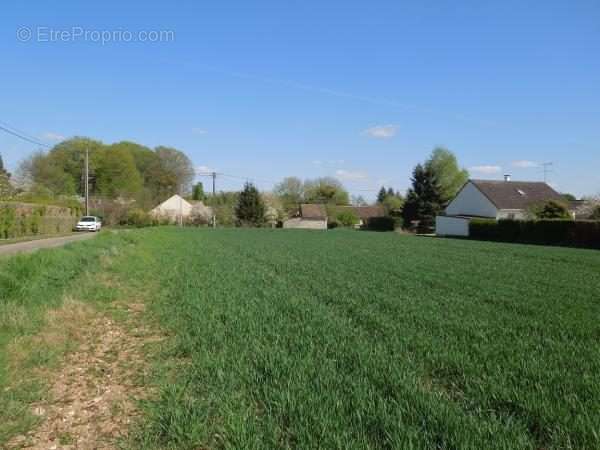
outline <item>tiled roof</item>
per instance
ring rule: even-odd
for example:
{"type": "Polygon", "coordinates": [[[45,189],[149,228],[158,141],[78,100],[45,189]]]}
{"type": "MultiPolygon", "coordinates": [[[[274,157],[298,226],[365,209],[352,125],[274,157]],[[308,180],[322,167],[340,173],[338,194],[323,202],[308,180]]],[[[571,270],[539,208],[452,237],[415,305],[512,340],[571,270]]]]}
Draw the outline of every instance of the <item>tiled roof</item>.
{"type": "Polygon", "coordinates": [[[305,219],[316,219],[323,220],[327,218],[327,214],[325,206],[321,204],[301,204],[300,209],[301,217],[305,219]]]}
{"type": "Polygon", "coordinates": [[[562,196],[547,184],[543,182],[498,181],[494,180],[469,180],[499,209],[516,209],[514,210],[526,209],[533,205],[551,200],[560,201],[564,200],[562,196]]]}

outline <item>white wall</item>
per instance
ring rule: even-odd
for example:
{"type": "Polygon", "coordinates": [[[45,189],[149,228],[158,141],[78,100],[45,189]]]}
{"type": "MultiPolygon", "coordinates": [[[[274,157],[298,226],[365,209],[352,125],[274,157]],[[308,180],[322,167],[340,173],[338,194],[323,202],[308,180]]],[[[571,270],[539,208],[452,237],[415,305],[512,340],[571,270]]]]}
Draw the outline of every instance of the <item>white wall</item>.
{"type": "Polygon", "coordinates": [[[436,216],[436,235],[441,236],[458,236],[469,237],[469,224],[470,220],[465,218],[452,217],[444,216],[436,216]]]}
{"type": "Polygon", "coordinates": [[[293,219],[286,220],[283,224],[283,228],[294,229],[306,229],[327,230],[327,220],[311,220],[299,218],[291,218],[293,219]]]}
{"type": "Polygon", "coordinates": [[[499,210],[497,215],[497,219],[504,219],[521,220],[525,220],[527,219],[527,215],[526,211],[522,210],[514,210],[502,209],[504,210],[499,210]]]}
{"type": "Polygon", "coordinates": [[[493,218],[497,218],[497,209],[490,200],[488,200],[470,181],[459,193],[455,199],[449,204],[445,211],[446,215],[451,216],[461,215],[486,217],[493,218]]]}
{"type": "Polygon", "coordinates": [[[173,218],[177,218],[181,216],[185,218],[190,216],[192,209],[192,205],[184,199],[178,195],[175,195],[170,198],[152,210],[151,213],[154,215],[168,217],[173,218]]]}

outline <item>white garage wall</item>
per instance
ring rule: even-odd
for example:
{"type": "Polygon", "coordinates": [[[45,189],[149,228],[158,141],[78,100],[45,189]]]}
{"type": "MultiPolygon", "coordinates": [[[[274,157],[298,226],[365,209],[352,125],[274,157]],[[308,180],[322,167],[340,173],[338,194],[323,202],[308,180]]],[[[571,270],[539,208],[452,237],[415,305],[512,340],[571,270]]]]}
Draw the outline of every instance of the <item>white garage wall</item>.
{"type": "Polygon", "coordinates": [[[465,218],[450,217],[444,216],[436,216],[436,234],[439,236],[458,236],[469,237],[469,224],[470,220],[465,218]]]}

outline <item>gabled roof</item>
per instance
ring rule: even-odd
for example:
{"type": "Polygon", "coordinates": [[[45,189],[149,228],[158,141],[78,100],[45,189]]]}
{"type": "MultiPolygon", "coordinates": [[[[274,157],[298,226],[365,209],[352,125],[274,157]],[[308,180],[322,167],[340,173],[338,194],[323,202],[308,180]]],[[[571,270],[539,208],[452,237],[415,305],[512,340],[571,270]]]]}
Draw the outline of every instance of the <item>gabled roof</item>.
{"type": "Polygon", "coordinates": [[[374,217],[386,217],[386,208],[382,205],[374,205],[376,206],[371,206],[357,207],[356,209],[358,214],[360,218],[366,219],[374,217]]]}
{"type": "Polygon", "coordinates": [[[533,205],[551,200],[559,201],[563,201],[563,197],[546,183],[542,182],[499,181],[497,180],[470,180],[470,182],[494,204],[499,209],[510,209],[519,210],[526,209],[533,205]]]}
{"type": "Polygon", "coordinates": [[[382,205],[376,205],[374,206],[349,206],[344,208],[350,208],[360,219],[365,220],[375,217],[382,217],[386,216],[385,209],[382,205]]]}
{"type": "Polygon", "coordinates": [[[327,214],[326,210],[325,205],[319,204],[300,204],[300,213],[302,218],[307,219],[314,219],[323,220],[327,219],[327,214]]]}
{"type": "Polygon", "coordinates": [[[363,220],[375,217],[384,217],[386,214],[385,209],[382,205],[368,206],[333,206],[327,207],[326,205],[320,204],[300,204],[300,214],[303,219],[323,220],[328,217],[328,209],[329,207],[329,213],[335,215],[343,211],[351,211],[358,217],[363,220]]]}

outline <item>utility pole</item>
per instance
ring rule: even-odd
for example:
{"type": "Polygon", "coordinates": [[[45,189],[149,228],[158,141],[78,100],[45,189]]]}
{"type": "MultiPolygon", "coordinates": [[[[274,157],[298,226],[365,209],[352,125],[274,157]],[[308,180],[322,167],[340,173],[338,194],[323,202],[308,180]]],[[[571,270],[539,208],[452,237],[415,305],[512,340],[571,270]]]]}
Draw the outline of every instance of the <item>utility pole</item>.
{"type": "Polygon", "coordinates": [[[86,147],[85,160],[85,187],[84,191],[85,193],[85,216],[89,215],[89,148],[86,147]]]}
{"type": "Polygon", "coordinates": [[[216,229],[216,216],[214,210],[214,202],[216,193],[215,189],[216,179],[216,172],[213,171],[211,174],[212,178],[212,187],[213,203],[212,213],[213,211],[212,219],[212,227],[216,229]]]}
{"type": "Polygon", "coordinates": [[[552,165],[553,167],[553,162],[547,162],[541,164],[543,168],[544,183],[546,183],[548,178],[548,174],[551,170],[552,165]]]}

